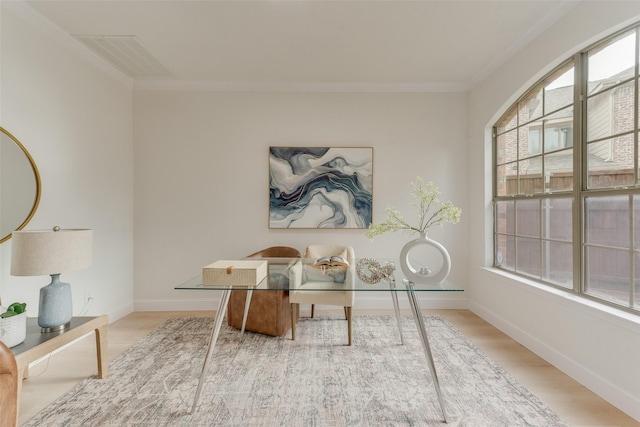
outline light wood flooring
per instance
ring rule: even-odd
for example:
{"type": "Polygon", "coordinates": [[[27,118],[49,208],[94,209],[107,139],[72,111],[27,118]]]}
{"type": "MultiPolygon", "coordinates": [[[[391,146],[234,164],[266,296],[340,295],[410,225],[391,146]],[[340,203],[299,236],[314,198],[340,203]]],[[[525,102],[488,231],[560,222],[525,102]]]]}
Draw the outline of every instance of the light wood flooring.
{"type": "MultiPolygon", "coordinates": [[[[634,420],[534,354],[468,310],[425,310],[425,314],[439,314],[456,326],[481,349],[513,375],[516,379],[550,407],[564,420],[572,426],[640,426],[640,422],[634,420]]],[[[29,377],[23,384],[20,408],[19,424],[23,423],[70,389],[81,380],[97,373],[94,336],[91,334],[32,366],[29,377]]],[[[212,316],[213,312],[188,311],[184,312],[139,312],[133,313],[111,324],[109,328],[109,359],[114,358],[170,317],[212,316]]],[[[389,312],[354,311],[354,314],[393,314],[389,312]]],[[[353,337],[357,340],[357,330],[353,337]]],[[[301,315],[309,315],[302,311],[301,315]]]]}

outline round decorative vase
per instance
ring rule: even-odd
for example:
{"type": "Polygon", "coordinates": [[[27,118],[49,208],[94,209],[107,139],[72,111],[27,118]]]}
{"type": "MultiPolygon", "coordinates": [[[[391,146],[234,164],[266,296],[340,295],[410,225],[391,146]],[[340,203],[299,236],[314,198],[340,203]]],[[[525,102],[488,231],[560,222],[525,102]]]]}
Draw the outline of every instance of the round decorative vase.
{"type": "Polygon", "coordinates": [[[417,238],[404,245],[400,254],[400,266],[405,276],[408,280],[417,284],[421,284],[438,285],[445,281],[449,274],[451,265],[451,261],[448,251],[438,242],[429,238],[425,232],[417,238]],[[440,254],[442,258],[442,266],[438,271],[432,272],[429,268],[425,267],[416,268],[412,266],[409,257],[410,253],[419,246],[427,246],[435,248],[440,254]]]}

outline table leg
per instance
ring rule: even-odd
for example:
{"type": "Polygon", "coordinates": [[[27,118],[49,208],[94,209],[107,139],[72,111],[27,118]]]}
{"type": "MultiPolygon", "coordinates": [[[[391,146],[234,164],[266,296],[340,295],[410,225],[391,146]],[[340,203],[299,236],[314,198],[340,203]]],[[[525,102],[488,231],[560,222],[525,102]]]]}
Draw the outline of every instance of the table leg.
{"type": "Polygon", "coordinates": [[[203,365],[202,371],[199,380],[191,411],[191,414],[195,413],[206,374],[208,370],[212,355],[226,311],[229,298],[230,297],[231,287],[228,287],[223,290],[212,328],[211,335],[207,352],[203,365]]]}
{"type": "Polygon", "coordinates": [[[420,308],[414,290],[414,283],[407,280],[404,281],[409,301],[413,314],[422,344],[432,376],[434,384],[443,415],[445,423],[447,423],[447,414],[435,367],[433,358],[429,343],[426,329],[420,308]]]}
{"type": "Polygon", "coordinates": [[[22,379],[24,380],[28,379],[29,375],[29,364],[27,364],[24,366],[23,373],[21,375],[22,379]]]}
{"type": "Polygon", "coordinates": [[[97,355],[98,379],[104,379],[108,374],[108,364],[107,360],[108,346],[108,341],[107,336],[108,326],[109,325],[105,324],[95,329],[96,349],[97,355]]]}
{"type": "Polygon", "coordinates": [[[396,289],[396,285],[395,280],[389,280],[389,285],[391,292],[392,300],[400,336],[401,345],[404,345],[403,331],[401,321],[401,316],[398,301],[396,289]]]}
{"type": "Polygon", "coordinates": [[[244,334],[248,315],[250,305],[253,291],[253,287],[247,288],[247,292],[245,301],[245,305],[241,330],[241,334],[244,334]]]}

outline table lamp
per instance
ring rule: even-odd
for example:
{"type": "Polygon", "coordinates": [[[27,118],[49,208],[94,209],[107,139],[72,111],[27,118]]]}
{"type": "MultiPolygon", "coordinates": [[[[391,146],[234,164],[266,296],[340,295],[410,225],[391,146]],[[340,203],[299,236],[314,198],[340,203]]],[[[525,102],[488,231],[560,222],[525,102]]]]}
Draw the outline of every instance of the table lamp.
{"type": "Polygon", "coordinates": [[[40,289],[38,323],[42,332],[60,331],[68,328],[73,314],[71,289],[70,284],[61,282],[59,278],[60,274],[84,268],[89,267],[92,261],[92,240],[93,230],[87,229],[61,229],[57,226],[50,230],[31,230],[13,231],[12,236],[11,267],[10,274],[14,276],[28,276],[51,275],[51,283],[40,289]]]}

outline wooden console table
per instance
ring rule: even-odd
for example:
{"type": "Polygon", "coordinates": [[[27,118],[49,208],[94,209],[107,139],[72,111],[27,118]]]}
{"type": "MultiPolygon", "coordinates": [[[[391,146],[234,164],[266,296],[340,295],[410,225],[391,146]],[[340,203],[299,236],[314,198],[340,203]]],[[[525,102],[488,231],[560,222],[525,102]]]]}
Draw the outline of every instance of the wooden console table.
{"type": "MultiPolygon", "coordinates": [[[[105,378],[108,372],[107,361],[107,353],[108,343],[107,339],[108,321],[107,314],[96,317],[72,317],[70,328],[62,331],[43,333],[37,323],[37,318],[28,318],[25,341],[11,348],[17,363],[19,378],[24,379],[28,377],[29,364],[78,339],[94,331],[96,340],[98,378],[105,378]]],[[[22,381],[18,381],[18,403],[21,390],[22,381]]]]}

